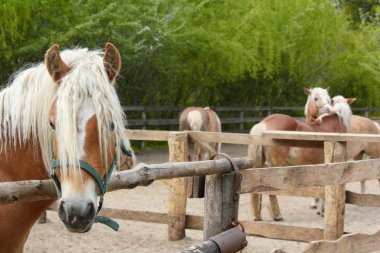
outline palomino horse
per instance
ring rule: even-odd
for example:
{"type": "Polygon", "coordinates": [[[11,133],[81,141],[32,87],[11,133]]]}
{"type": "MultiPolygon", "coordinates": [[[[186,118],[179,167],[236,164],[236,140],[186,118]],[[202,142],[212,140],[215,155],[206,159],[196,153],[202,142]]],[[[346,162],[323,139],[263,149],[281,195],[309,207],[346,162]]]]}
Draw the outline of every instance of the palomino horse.
{"type": "MultiPolygon", "coordinates": [[[[249,145],[248,152],[248,157],[259,163],[254,166],[259,167],[263,165],[269,167],[275,167],[289,165],[319,164],[324,162],[324,153],[322,148],[301,148],[278,145],[273,146],[249,145]],[[261,161],[260,157],[262,157],[262,164],[258,161],[261,161]]],[[[306,124],[286,115],[278,114],[274,114],[265,118],[251,129],[251,134],[259,134],[265,131],[270,130],[297,131],[322,132],[334,132],[341,133],[346,132],[346,127],[340,118],[335,114],[326,116],[321,125],[312,125],[306,124]]],[[[319,109],[324,112],[325,101],[329,101],[327,90],[320,88],[308,89],[309,95],[306,106],[308,108],[316,107],[315,103],[321,100],[324,105],[319,109]]],[[[271,217],[275,220],[283,220],[278,204],[277,199],[275,195],[269,195],[271,205],[270,212],[271,217]]],[[[261,194],[253,194],[252,199],[252,204],[255,220],[261,220],[261,194]]],[[[308,113],[306,117],[311,123],[310,115],[308,113]]],[[[310,110],[305,110],[305,112],[309,113],[310,110]]]]}
{"type": "MultiPolygon", "coordinates": [[[[110,173],[119,158],[122,147],[129,145],[124,129],[124,114],[115,90],[114,83],[121,67],[121,58],[119,52],[112,44],[108,43],[105,48],[105,52],[80,49],[60,51],[58,46],[54,45],[47,51],[44,62],[19,72],[10,83],[0,94],[0,132],[0,182],[49,179],[49,173],[55,180],[60,196],[58,215],[70,232],[85,232],[91,229],[101,207],[110,173]],[[101,197],[98,205],[97,199],[98,191],[101,197]]],[[[56,200],[47,200],[0,205],[0,252],[21,252],[32,226],[45,209],[56,200]]]]}
{"type": "MultiPolygon", "coordinates": [[[[347,142],[347,160],[362,160],[364,153],[370,158],[380,158],[380,143],[372,142],[347,142]]],[[[355,115],[350,116],[350,127],[347,131],[351,133],[368,134],[380,134],[380,128],[379,124],[365,117],[355,115]]],[[[340,114],[345,111],[347,111],[344,107],[349,107],[349,103],[350,104],[356,100],[353,98],[345,98],[341,95],[333,97],[332,102],[332,107],[330,111],[340,114]]],[[[365,194],[365,181],[361,181],[361,192],[365,194]]],[[[318,119],[320,122],[326,113],[318,117],[318,119]]]]}
{"type": "MultiPolygon", "coordinates": [[[[215,112],[208,107],[203,108],[199,107],[188,107],[181,113],[180,118],[179,127],[180,131],[190,130],[195,131],[221,132],[221,123],[219,118],[215,112]]],[[[219,143],[194,142],[194,160],[200,161],[210,159],[212,155],[220,153],[221,144],[219,143]]],[[[189,197],[203,197],[204,195],[205,176],[197,176],[193,178],[193,183],[189,185],[189,197]]],[[[188,160],[191,160],[190,155],[188,160]]]]}

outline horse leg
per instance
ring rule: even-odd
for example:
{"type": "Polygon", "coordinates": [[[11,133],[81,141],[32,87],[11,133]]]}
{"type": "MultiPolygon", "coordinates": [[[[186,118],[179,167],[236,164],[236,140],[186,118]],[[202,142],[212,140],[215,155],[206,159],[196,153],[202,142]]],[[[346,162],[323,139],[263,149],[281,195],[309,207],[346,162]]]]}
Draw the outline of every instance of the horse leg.
{"type": "Polygon", "coordinates": [[[262,198],[262,194],[253,193],[251,196],[251,201],[253,213],[254,219],[254,221],[261,221],[262,219],[261,214],[262,198]]]}
{"type": "Polygon", "coordinates": [[[269,209],[270,215],[274,221],[283,221],[283,218],[281,214],[278,202],[277,197],[276,195],[269,195],[270,204],[270,208],[269,209]]]}

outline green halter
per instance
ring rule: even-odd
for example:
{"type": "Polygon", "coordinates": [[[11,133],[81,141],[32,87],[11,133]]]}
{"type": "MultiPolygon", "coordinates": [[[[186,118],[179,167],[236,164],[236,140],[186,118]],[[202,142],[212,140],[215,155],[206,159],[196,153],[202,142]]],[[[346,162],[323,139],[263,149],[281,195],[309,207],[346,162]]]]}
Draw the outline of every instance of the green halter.
{"type": "MultiPolygon", "coordinates": [[[[88,163],[82,160],[79,160],[79,167],[84,170],[92,176],[96,183],[100,191],[100,196],[98,208],[96,214],[98,214],[101,209],[103,205],[104,198],[104,194],[106,193],[108,183],[113,170],[114,166],[116,166],[117,158],[116,154],[115,154],[111,164],[103,180],[95,168],[88,163]]],[[[61,184],[58,178],[55,173],[56,168],[60,167],[60,161],[54,158],[54,154],[53,145],[51,145],[51,150],[50,154],[51,158],[51,177],[53,180],[59,193],[61,193],[61,184]]],[[[118,231],[119,227],[119,224],[113,220],[109,218],[104,216],[100,216],[96,215],[94,223],[101,223],[106,225],[113,229],[113,230],[118,231]]],[[[124,154],[132,157],[132,152],[123,145],[121,145],[121,149],[124,154]]]]}

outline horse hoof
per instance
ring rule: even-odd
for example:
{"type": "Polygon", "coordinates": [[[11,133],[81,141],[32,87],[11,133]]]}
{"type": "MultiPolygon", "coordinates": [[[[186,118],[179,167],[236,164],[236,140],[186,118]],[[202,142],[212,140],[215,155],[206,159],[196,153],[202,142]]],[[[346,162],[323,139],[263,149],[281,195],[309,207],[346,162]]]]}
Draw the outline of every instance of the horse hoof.
{"type": "Polygon", "coordinates": [[[279,218],[274,218],[274,221],[284,221],[283,217],[277,217],[279,218]]]}
{"type": "Polygon", "coordinates": [[[317,205],[310,205],[310,209],[317,209],[317,205]]]}
{"type": "Polygon", "coordinates": [[[261,216],[260,218],[254,218],[254,221],[262,221],[262,220],[261,216]]]}

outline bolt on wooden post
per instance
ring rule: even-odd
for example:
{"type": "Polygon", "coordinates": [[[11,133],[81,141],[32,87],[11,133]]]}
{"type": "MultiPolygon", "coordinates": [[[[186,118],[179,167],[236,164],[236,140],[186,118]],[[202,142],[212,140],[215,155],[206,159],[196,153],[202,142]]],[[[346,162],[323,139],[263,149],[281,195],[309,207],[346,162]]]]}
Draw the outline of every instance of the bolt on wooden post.
{"type": "MultiPolygon", "coordinates": [[[[187,180],[186,176],[181,178],[177,178],[171,179],[170,186],[168,206],[168,239],[172,241],[177,240],[182,240],[185,236],[186,215],[187,193],[187,180]]],[[[188,137],[187,133],[179,132],[181,133],[170,133],[168,138],[169,152],[169,162],[182,162],[187,161],[188,153],[188,137]]]]}
{"type": "MultiPolygon", "coordinates": [[[[324,240],[335,240],[339,238],[343,234],[344,230],[345,199],[345,185],[343,184],[341,185],[331,185],[325,186],[325,206],[324,229],[324,240]]],[[[340,142],[325,142],[324,145],[325,163],[330,163],[341,162],[346,161],[346,143],[340,142]]]]}

